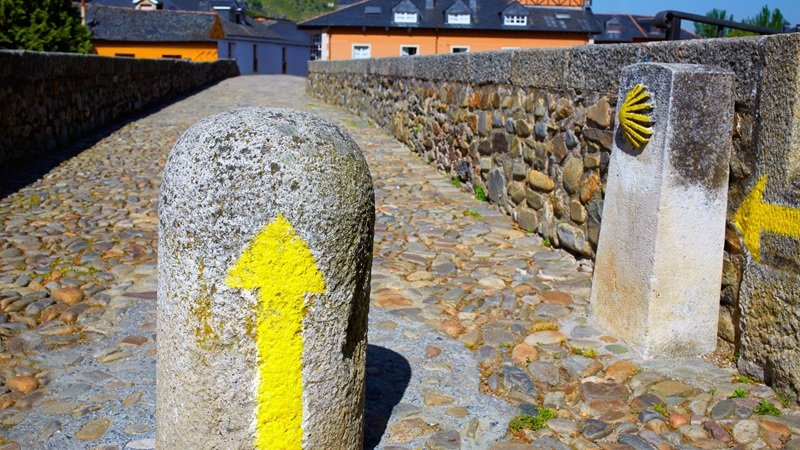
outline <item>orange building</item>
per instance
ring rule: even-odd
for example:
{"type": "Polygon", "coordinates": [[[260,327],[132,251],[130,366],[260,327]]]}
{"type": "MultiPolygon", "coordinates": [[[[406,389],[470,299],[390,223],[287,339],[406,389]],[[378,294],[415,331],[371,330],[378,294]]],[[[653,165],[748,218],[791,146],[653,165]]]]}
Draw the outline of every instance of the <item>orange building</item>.
{"type": "Polygon", "coordinates": [[[319,30],[321,36],[319,40],[321,59],[330,60],[421,55],[497,50],[517,48],[570,46],[590,43],[593,34],[601,32],[603,28],[583,0],[522,0],[518,1],[496,0],[363,0],[345,6],[337,10],[299,23],[300,28],[319,30]]]}
{"type": "Polygon", "coordinates": [[[205,62],[218,60],[218,40],[224,38],[223,28],[218,15],[212,12],[201,12],[141,10],[108,6],[90,5],[87,9],[87,25],[91,31],[94,48],[97,55],[142,58],[171,58],[205,62]]]}

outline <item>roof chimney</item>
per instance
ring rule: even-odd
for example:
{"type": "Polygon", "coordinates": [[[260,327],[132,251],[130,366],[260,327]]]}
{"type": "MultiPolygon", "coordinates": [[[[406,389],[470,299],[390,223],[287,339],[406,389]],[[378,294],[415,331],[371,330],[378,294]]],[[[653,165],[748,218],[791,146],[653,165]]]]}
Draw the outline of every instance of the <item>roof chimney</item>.
{"type": "Polygon", "coordinates": [[[435,0],[426,0],[425,3],[425,8],[426,10],[430,10],[434,8],[435,0]]]}

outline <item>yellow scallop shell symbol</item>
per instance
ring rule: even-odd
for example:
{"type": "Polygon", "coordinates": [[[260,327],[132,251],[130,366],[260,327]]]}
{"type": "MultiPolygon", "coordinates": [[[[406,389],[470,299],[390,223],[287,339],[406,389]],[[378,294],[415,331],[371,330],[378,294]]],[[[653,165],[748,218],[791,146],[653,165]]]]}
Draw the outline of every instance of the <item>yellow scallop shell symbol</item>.
{"type": "Polygon", "coordinates": [[[651,117],[647,114],[653,107],[652,103],[649,103],[650,95],[645,86],[641,84],[636,84],[627,94],[624,102],[619,110],[619,120],[623,130],[624,135],[627,140],[635,149],[639,149],[648,143],[653,133],[651,117]]]}

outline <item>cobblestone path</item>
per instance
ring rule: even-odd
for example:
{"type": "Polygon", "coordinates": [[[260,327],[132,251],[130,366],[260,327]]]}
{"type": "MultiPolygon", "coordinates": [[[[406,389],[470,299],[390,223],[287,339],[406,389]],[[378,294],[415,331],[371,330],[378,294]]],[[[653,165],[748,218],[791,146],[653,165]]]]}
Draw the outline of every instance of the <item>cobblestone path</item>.
{"type": "Polygon", "coordinates": [[[365,153],[375,181],[377,217],[367,382],[367,448],[399,449],[660,448],[800,448],[800,412],[782,405],[774,392],[704,360],[643,362],[620,342],[602,333],[586,316],[592,266],[544,246],[539,238],[520,230],[487,203],[477,201],[392,138],[358,118],[305,96],[302,79],[286,77],[241,77],[224,82],[119,129],[26,188],[0,201],[0,382],[0,450],[19,448],[86,449],[148,449],[154,447],[156,246],[156,212],[159,178],[168,152],[180,133],[202,117],[239,106],[254,105],[302,108],[338,120],[350,131],[365,153]],[[523,428],[509,434],[509,423],[517,415],[546,416],[551,410],[554,416],[540,431],[523,428]]]}

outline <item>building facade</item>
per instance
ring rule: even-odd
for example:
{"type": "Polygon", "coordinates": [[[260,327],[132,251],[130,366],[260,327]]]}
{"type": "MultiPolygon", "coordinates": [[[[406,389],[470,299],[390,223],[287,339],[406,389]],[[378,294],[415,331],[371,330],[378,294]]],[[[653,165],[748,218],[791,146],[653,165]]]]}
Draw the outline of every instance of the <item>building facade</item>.
{"type": "Polygon", "coordinates": [[[202,62],[214,61],[218,60],[218,41],[224,37],[221,19],[215,13],[182,12],[178,11],[153,11],[98,5],[87,6],[86,23],[91,32],[95,53],[102,56],[130,57],[135,58],[162,58],[185,59],[202,62]]]}
{"type": "Polygon", "coordinates": [[[291,21],[248,17],[245,2],[238,0],[93,0],[87,10],[86,23],[92,33],[96,53],[105,56],[119,56],[141,58],[175,58],[196,61],[214,61],[220,58],[235,58],[241,74],[284,74],[306,76],[307,62],[312,59],[313,35],[301,30],[291,21]]]}
{"type": "Polygon", "coordinates": [[[523,48],[570,46],[591,43],[592,35],[602,31],[600,24],[583,0],[526,0],[509,2],[505,0],[366,0],[349,4],[337,10],[299,23],[300,28],[314,30],[320,34],[319,51],[322,60],[332,60],[468,52],[523,48]]]}

